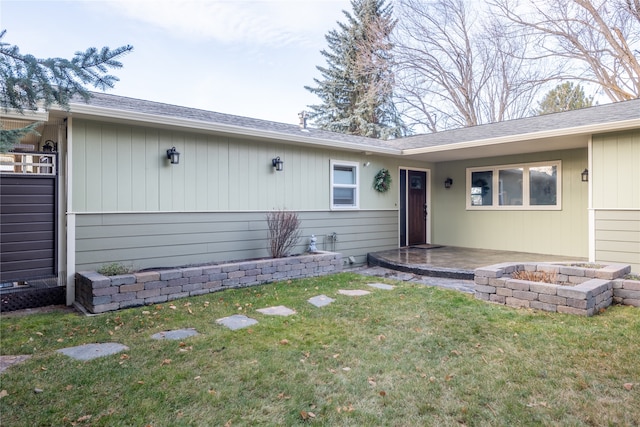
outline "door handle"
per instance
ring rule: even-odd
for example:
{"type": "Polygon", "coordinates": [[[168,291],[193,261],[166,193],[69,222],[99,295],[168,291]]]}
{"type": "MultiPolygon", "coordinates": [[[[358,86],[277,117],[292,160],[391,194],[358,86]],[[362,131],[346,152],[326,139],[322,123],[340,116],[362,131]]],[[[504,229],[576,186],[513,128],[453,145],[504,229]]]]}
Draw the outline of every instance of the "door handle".
{"type": "Polygon", "coordinates": [[[427,204],[425,203],[423,207],[424,220],[428,219],[427,218],[427,204]]]}

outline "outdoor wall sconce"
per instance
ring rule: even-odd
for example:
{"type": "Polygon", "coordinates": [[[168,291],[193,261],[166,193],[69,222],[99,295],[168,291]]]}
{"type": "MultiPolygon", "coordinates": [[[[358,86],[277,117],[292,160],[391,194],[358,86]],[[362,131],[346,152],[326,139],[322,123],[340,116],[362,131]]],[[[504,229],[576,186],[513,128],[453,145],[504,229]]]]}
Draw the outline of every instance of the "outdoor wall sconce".
{"type": "Polygon", "coordinates": [[[452,184],[453,184],[453,180],[451,178],[447,178],[444,182],[444,187],[447,189],[451,188],[452,184]]]}
{"type": "Polygon", "coordinates": [[[167,159],[169,159],[171,164],[179,164],[179,160],[180,154],[176,149],[175,147],[171,147],[173,148],[167,150],[166,152],[167,156],[167,159]]]}
{"type": "Polygon", "coordinates": [[[589,174],[588,169],[584,169],[584,170],[581,174],[581,181],[584,182],[588,182],[589,180],[589,174]]]}
{"type": "Polygon", "coordinates": [[[272,159],[272,165],[276,170],[277,171],[282,171],[284,162],[281,160],[279,156],[277,157],[272,159]]]}
{"type": "Polygon", "coordinates": [[[45,143],[42,148],[42,152],[49,152],[49,153],[54,151],[54,146],[57,144],[52,140],[46,140],[45,143]]]}

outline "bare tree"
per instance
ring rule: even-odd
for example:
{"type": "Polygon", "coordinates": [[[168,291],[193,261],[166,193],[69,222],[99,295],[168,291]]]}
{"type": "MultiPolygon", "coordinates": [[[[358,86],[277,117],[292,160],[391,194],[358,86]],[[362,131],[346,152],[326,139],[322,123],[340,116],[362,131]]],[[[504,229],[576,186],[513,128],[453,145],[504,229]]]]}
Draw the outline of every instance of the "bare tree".
{"type": "Polygon", "coordinates": [[[597,84],[612,102],[640,98],[640,65],[639,61],[640,35],[640,3],[636,0],[547,0],[543,2],[536,0],[489,0],[495,12],[511,22],[515,30],[536,38],[537,42],[531,45],[532,51],[527,54],[528,59],[554,58],[561,78],[575,80],[588,84],[597,84]]]}
{"type": "Polygon", "coordinates": [[[546,81],[539,76],[539,67],[524,60],[522,52],[524,46],[509,39],[509,35],[500,23],[482,16],[482,8],[477,7],[464,0],[437,0],[430,2],[418,0],[400,0],[396,8],[399,14],[396,38],[398,68],[398,94],[409,122],[416,123],[433,132],[444,129],[470,126],[522,117],[530,114],[532,102],[539,86],[546,81]]]}

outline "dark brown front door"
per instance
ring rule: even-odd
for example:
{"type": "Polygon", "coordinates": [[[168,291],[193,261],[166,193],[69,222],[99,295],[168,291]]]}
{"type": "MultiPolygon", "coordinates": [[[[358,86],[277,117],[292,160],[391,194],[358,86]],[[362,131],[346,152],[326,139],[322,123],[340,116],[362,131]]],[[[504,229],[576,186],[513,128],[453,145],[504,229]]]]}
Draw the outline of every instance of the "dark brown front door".
{"type": "Polygon", "coordinates": [[[427,174],[423,171],[418,171],[408,170],[407,212],[408,244],[411,245],[426,244],[426,214],[427,216],[426,196],[427,174]]]}

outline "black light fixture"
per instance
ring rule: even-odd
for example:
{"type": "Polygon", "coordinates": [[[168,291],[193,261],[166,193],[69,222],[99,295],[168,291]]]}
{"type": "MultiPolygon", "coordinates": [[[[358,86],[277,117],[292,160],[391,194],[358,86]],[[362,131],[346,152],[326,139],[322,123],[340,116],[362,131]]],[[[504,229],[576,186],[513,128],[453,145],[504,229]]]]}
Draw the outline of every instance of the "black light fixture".
{"type": "Polygon", "coordinates": [[[452,184],[453,184],[453,180],[451,178],[447,178],[444,182],[444,187],[447,189],[451,188],[452,184]]]}
{"type": "Polygon", "coordinates": [[[176,149],[175,147],[171,147],[173,148],[167,150],[166,152],[167,156],[167,159],[169,159],[171,164],[179,164],[179,160],[180,154],[176,149]]]}
{"type": "Polygon", "coordinates": [[[588,169],[584,169],[584,170],[581,174],[581,181],[584,182],[588,182],[589,180],[589,173],[588,169]]]}
{"type": "Polygon", "coordinates": [[[272,159],[272,165],[276,170],[277,171],[282,171],[284,162],[281,160],[279,156],[277,157],[272,159]]]}
{"type": "Polygon", "coordinates": [[[45,152],[53,152],[56,145],[56,143],[52,140],[46,140],[44,146],[43,144],[42,151],[45,152]]]}

